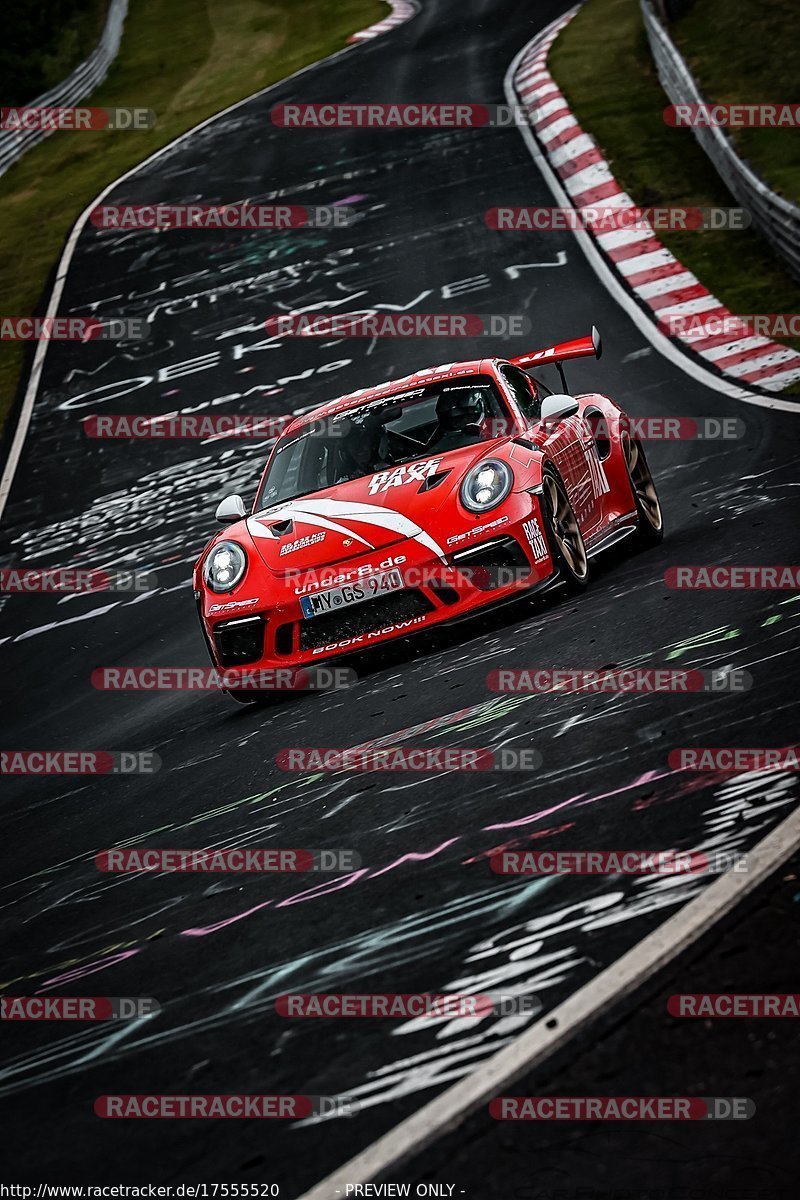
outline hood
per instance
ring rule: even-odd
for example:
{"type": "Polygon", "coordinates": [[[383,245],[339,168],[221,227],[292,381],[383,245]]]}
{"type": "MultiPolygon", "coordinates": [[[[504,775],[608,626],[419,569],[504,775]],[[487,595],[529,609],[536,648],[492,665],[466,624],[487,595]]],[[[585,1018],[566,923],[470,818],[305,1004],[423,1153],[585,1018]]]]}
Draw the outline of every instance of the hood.
{"type": "Polygon", "coordinates": [[[491,455],[500,457],[499,450],[508,444],[505,438],[453,450],[382,471],[262,510],[246,520],[247,530],[264,564],[276,574],[314,569],[334,564],[411,539],[444,559],[445,551],[433,532],[434,518],[445,505],[454,503],[464,474],[476,463],[491,455]]]}

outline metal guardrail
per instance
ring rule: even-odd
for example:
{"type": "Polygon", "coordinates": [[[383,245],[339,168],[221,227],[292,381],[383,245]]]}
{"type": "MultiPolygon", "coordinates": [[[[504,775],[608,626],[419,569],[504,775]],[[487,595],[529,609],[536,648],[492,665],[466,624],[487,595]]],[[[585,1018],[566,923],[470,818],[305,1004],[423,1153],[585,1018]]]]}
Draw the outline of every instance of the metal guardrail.
{"type": "MultiPolygon", "coordinates": [[[[83,100],[103,81],[118,51],[124,22],[128,9],[128,0],[111,0],[102,36],[97,46],[90,56],[80,64],[72,74],[51,90],[22,107],[33,108],[72,106],[83,100]]],[[[0,131],[0,176],[31,147],[48,136],[51,131],[35,129],[0,131]]]]}
{"type": "MultiPolygon", "coordinates": [[[[754,226],[759,228],[796,279],[800,279],[800,208],[771,190],[746,162],[739,156],[724,129],[716,126],[693,126],[692,131],[717,172],[738,202],[751,213],[754,226]]],[[[672,104],[707,104],[683,58],[656,15],[648,0],[640,0],[645,27],[659,79],[665,92],[672,104]]]]}

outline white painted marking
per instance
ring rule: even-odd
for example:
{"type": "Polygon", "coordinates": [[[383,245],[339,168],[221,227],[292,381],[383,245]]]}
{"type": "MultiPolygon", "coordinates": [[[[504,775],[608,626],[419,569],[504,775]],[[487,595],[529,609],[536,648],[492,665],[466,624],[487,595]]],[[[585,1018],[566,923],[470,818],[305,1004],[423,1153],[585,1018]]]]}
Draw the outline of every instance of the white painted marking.
{"type": "Polygon", "coordinates": [[[649,283],[641,284],[634,289],[637,295],[644,299],[660,296],[668,295],[674,292],[678,292],[688,287],[696,286],[699,282],[696,276],[687,270],[677,275],[671,276],[649,283]]]}
{"type": "MultiPolygon", "coordinates": [[[[564,181],[565,190],[572,196],[576,196],[609,182],[614,182],[614,178],[606,163],[600,162],[591,165],[579,171],[564,181]]],[[[613,205],[613,199],[604,200],[604,204],[613,205]]]]}
{"type": "Polygon", "coordinates": [[[796,360],[797,356],[795,351],[788,349],[782,349],[761,356],[752,358],[727,368],[727,373],[736,376],[744,375],[752,371],[760,370],[775,365],[796,360]]]}
{"type": "MultiPolygon", "coordinates": [[[[45,315],[48,319],[56,316],[66,280],[78,240],[92,212],[115,188],[144,168],[172,150],[179,144],[218,119],[291,80],[298,78],[323,63],[329,63],[355,49],[359,42],[352,42],[337,52],[310,64],[216,113],[183,133],[107,185],[81,213],[72,228],[56,268],[55,279],[45,315]]],[[[44,340],[38,342],[17,425],[0,481],[0,518],[2,518],[28,431],[49,342],[44,340]]],[[[416,6],[409,4],[410,8],[416,11],[416,6]]]]}
{"type": "Polygon", "coordinates": [[[572,116],[564,116],[550,123],[544,130],[540,131],[539,136],[542,141],[549,142],[568,128],[577,126],[577,120],[572,116]]]}
{"type": "Polygon", "coordinates": [[[767,346],[771,344],[767,339],[760,337],[748,337],[732,341],[706,349],[698,348],[699,352],[707,359],[714,361],[761,346],[767,346]]]}
{"type": "Polygon", "coordinates": [[[665,249],[649,252],[617,262],[617,269],[625,276],[636,274],[640,272],[654,269],[677,262],[669,250],[665,249]]]}
{"type": "Polygon", "coordinates": [[[587,134],[583,134],[572,139],[563,146],[556,148],[550,156],[551,165],[558,167],[597,147],[593,138],[587,134]]]}
{"type": "Polygon", "coordinates": [[[364,1184],[411,1158],[444,1134],[449,1133],[468,1116],[541,1063],[690,946],[766,878],[800,846],[800,808],[748,852],[748,872],[728,871],[595,978],[473,1071],[306,1192],[299,1200],[329,1200],[339,1192],[344,1195],[346,1185],[364,1184]]]}
{"type": "Polygon", "coordinates": [[[649,227],[645,229],[623,229],[599,234],[596,239],[605,251],[609,251],[627,246],[643,240],[649,239],[655,236],[654,231],[649,227]]]}

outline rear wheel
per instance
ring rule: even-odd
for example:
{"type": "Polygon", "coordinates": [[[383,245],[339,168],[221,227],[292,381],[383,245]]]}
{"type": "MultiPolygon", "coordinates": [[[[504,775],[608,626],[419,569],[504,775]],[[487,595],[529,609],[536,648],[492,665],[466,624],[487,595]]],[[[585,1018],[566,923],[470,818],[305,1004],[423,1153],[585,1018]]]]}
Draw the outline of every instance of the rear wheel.
{"type": "Polygon", "coordinates": [[[644,547],[659,544],[663,538],[663,517],[654,481],[643,449],[639,440],[623,437],[623,446],[628,474],[635,501],[637,517],[637,539],[640,546],[644,547]]]}
{"type": "Polygon", "coordinates": [[[586,588],[589,575],[589,563],[583,537],[578,522],[562,481],[553,471],[546,470],[543,476],[543,496],[548,539],[553,559],[569,592],[580,592],[586,588]]]}

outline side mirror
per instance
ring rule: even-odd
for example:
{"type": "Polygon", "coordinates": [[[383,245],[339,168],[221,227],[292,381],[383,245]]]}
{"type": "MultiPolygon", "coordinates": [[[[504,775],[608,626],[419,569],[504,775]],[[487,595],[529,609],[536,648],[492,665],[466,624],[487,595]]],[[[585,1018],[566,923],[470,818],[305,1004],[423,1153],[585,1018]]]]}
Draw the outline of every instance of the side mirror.
{"type": "Polygon", "coordinates": [[[240,519],[247,515],[244,502],[241,496],[237,494],[233,494],[224,498],[217,507],[215,515],[217,521],[228,524],[240,519]]]}
{"type": "Polygon", "coordinates": [[[575,398],[565,394],[554,394],[544,398],[541,406],[540,417],[541,422],[556,423],[570,416],[577,414],[580,406],[575,398]]]}

